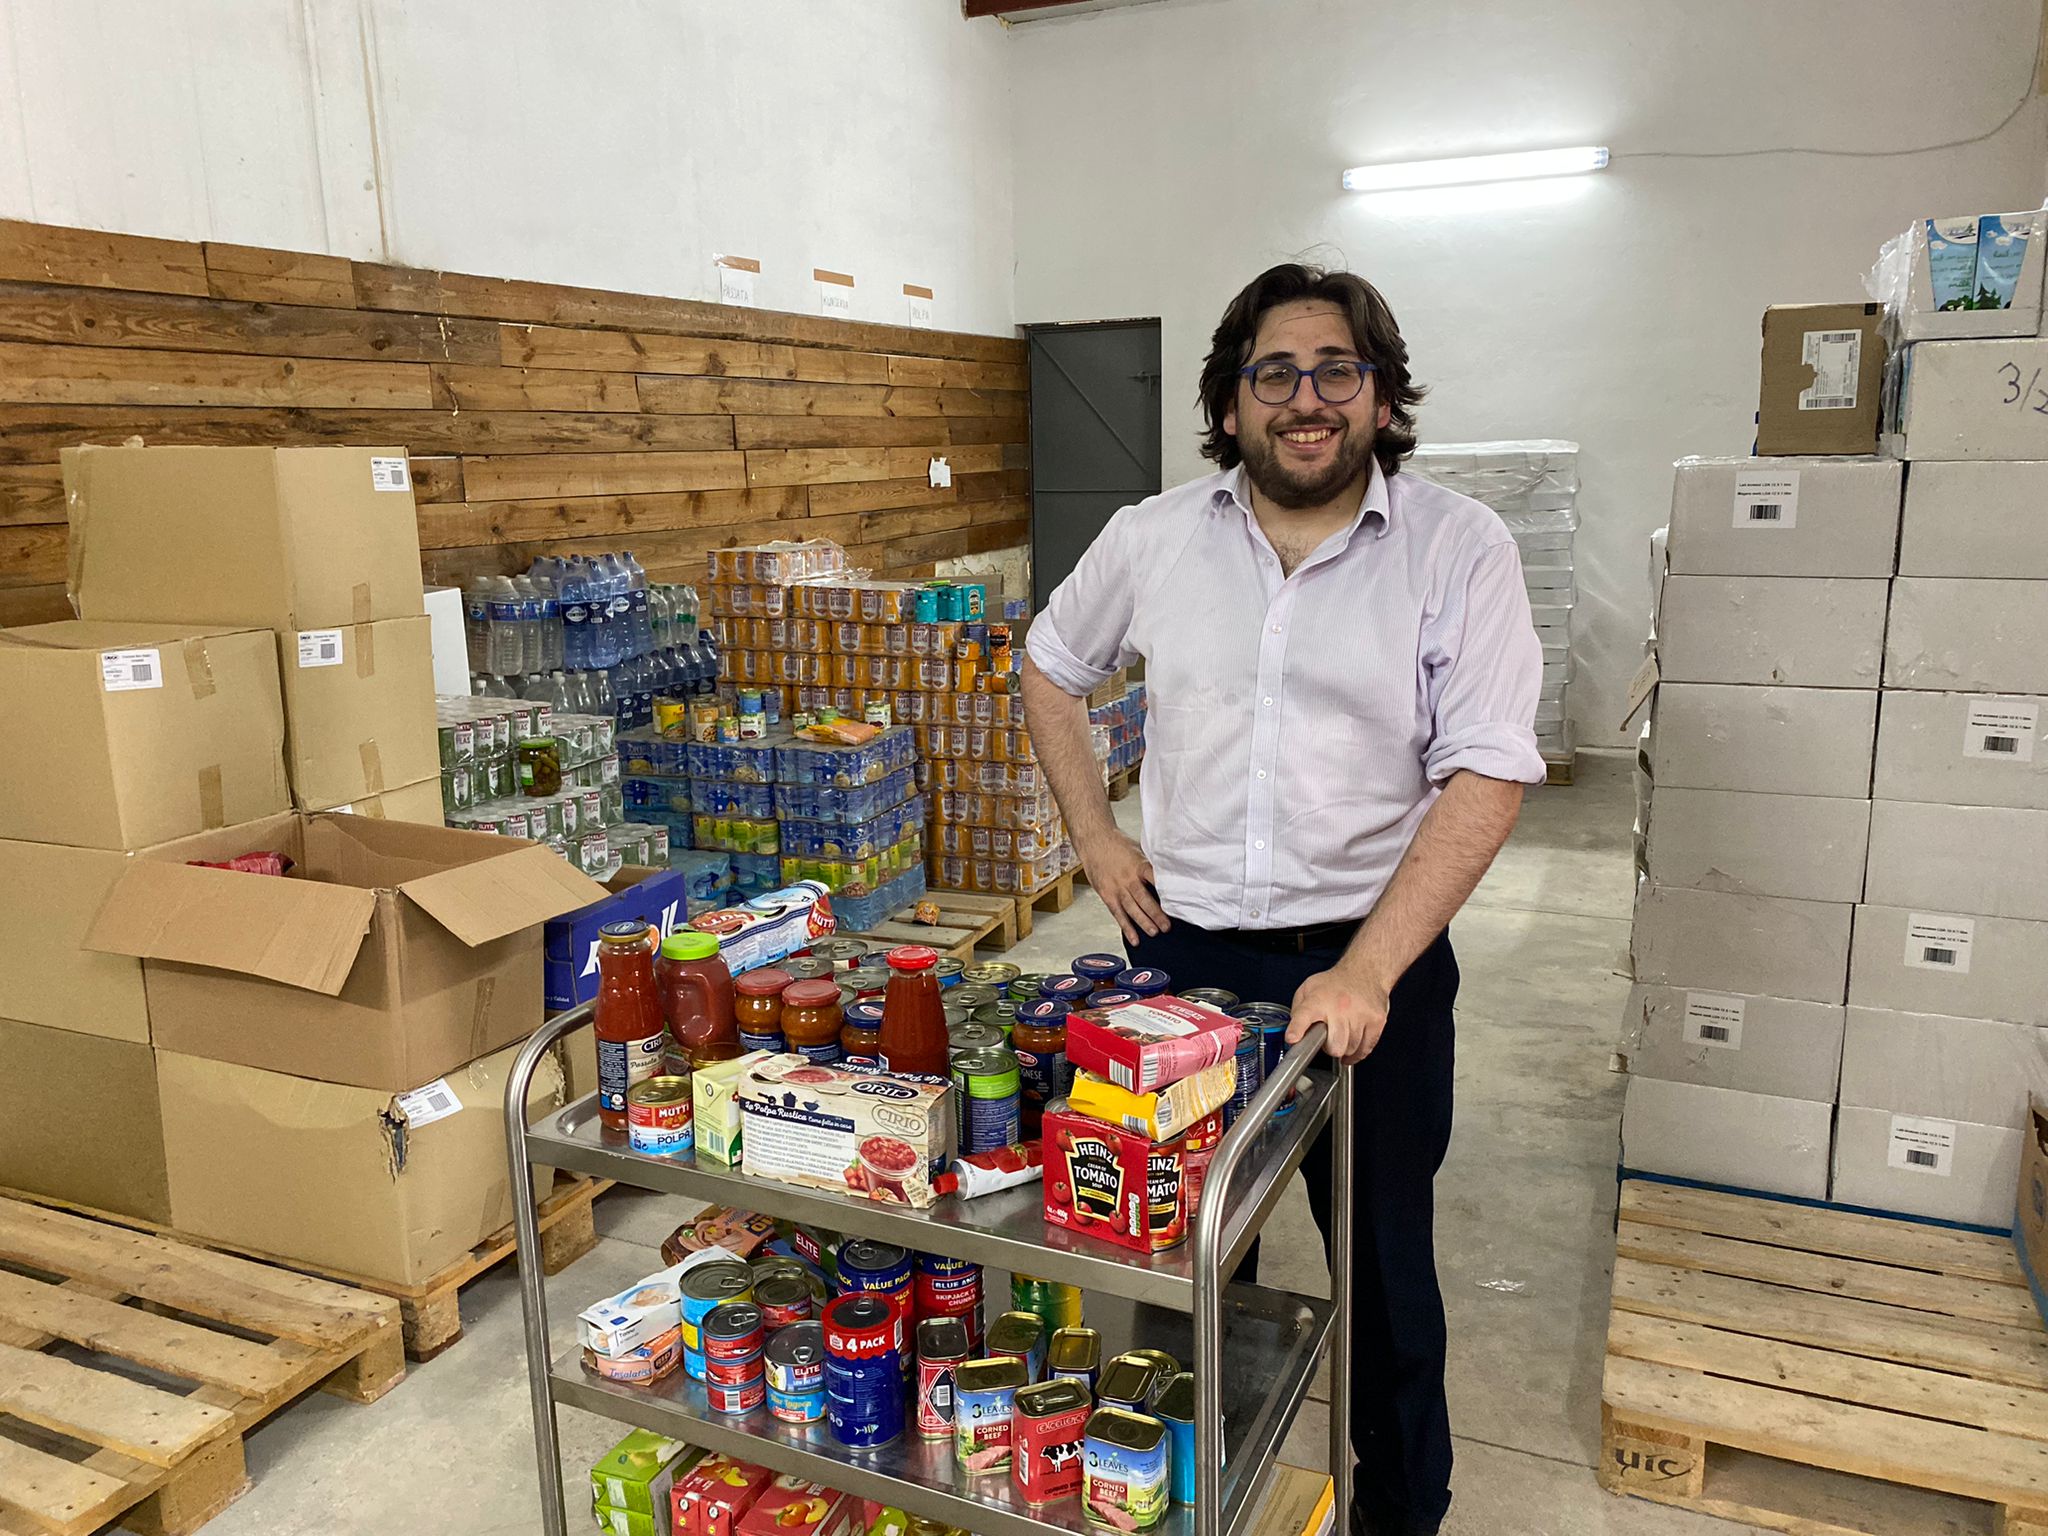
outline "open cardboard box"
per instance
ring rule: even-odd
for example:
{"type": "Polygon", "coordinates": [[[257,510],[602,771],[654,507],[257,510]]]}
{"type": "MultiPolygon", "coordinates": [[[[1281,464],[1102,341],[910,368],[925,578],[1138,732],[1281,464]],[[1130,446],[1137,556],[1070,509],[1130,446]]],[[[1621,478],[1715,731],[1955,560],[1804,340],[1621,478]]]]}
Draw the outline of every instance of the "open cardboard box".
{"type": "Polygon", "coordinates": [[[488,834],[327,813],[288,813],[150,848],[117,878],[86,937],[86,948],[141,958],[154,1041],[160,1050],[388,1092],[410,1090],[531,1033],[542,1022],[542,922],[605,897],[604,887],[571,869],[547,847],[488,834]],[[189,859],[220,860],[259,850],[281,850],[296,866],[285,878],[191,866],[189,859]]]}

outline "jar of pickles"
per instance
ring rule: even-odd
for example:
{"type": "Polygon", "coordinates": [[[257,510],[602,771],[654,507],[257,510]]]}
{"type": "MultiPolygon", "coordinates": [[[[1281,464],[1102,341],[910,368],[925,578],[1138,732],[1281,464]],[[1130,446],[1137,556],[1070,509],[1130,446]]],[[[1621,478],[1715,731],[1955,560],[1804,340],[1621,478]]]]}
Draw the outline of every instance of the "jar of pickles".
{"type": "Polygon", "coordinates": [[[518,774],[521,793],[536,798],[561,792],[563,773],[558,741],[550,735],[522,738],[517,747],[518,774]]]}

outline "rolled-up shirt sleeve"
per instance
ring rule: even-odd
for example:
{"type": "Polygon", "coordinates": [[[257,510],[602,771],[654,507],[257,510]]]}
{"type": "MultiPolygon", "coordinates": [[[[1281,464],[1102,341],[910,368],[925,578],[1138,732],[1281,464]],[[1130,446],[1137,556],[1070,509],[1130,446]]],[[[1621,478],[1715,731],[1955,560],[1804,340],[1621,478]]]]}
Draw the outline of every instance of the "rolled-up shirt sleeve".
{"type": "Polygon", "coordinates": [[[1544,782],[1545,768],[1532,727],[1542,679],[1542,652],[1533,624],[1516,544],[1506,541],[1487,545],[1470,564],[1461,583],[1445,593],[1440,610],[1425,633],[1424,657],[1431,678],[1433,733],[1423,761],[1428,778],[1439,785],[1462,769],[1500,780],[1533,784],[1544,782]]]}
{"type": "Polygon", "coordinates": [[[1115,670],[1139,658],[1127,641],[1134,611],[1136,573],[1130,560],[1132,508],[1126,507],[1111,518],[1066,579],[1053,591],[1043,611],[1033,620],[1026,638],[1026,654],[1046,677],[1068,695],[1084,696],[1105,681],[1115,670]]]}

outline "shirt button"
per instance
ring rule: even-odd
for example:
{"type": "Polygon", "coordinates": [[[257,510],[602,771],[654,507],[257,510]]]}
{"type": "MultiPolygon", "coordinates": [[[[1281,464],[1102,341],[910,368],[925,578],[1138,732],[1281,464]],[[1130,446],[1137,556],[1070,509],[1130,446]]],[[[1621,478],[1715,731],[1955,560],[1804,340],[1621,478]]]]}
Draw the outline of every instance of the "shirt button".
{"type": "Polygon", "coordinates": [[[1262,911],[1259,909],[1252,909],[1250,915],[1255,918],[1262,916],[1262,911]]]}
{"type": "Polygon", "coordinates": [[[1266,696],[1263,700],[1263,705],[1269,707],[1273,704],[1273,700],[1271,696],[1266,696]]]}
{"type": "Polygon", "coordinates": [[[1267,770],[1258,770],[1257,775],[1257,779],[1264,780],[1267,776],[1267,770]]]}
{"type": "Polygon", "coordinates": [[[1271,632],[1277,635],[1278,634],[1282,633],[1282,625],[1276,624],[1271,627],[1271,632]]]}
{"type": "Polygon", "coordinates": [[[1254,844],[1255,849],[1259,850],[1263,850],[1267,844],[1262,840],[1257,840],[1254,844]]]}

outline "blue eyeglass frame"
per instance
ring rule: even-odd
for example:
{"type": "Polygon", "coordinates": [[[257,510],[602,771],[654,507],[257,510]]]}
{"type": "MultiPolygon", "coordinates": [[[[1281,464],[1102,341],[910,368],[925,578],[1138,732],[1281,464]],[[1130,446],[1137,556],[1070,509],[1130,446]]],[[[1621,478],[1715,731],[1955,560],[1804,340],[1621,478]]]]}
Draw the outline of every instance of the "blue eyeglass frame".
{"type": "Polygon", "coordinates": [[[1292,401],[1298,391],[1303,377],[1309,378],[1312,390],[1320,402],[1327,404],[1347,403],[1362,393],[1366,376],[1377,372],[1376,365],[1362,359],[1342,358],[1328,359],[1306,370],[1286,360],[1271,358],[1240,368],[1239,376],[1249,381],[1257,371],[1270,367],[1286,367],[1294,376],[1286,397],[1280,402],[1267,401],[1257,395],[1255,383],[1253,387],[1254,398],[1267,405],[1284,405],[1292,401]],[[1321,376],[1322,369],[1333,366],[1348,366],[1357,368],[1360,373],[1359,389],[1339,400],[1333,400],[1323,392],[1321,376]]]}

